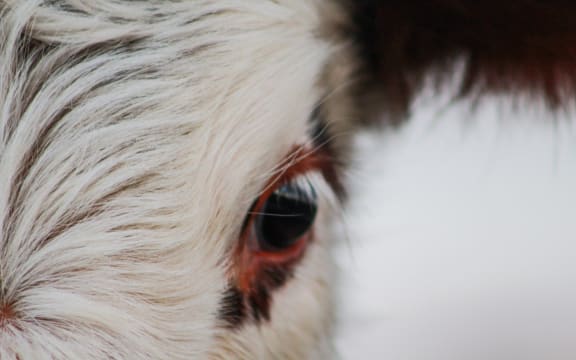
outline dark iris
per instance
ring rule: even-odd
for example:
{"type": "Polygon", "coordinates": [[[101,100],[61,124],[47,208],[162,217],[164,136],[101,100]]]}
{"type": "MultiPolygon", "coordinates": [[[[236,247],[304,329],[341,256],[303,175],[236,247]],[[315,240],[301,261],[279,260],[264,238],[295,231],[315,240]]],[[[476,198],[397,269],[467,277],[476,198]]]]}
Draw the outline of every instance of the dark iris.
{"type": "Polygon", "coordinates": [[[307,181],[302,184],[293,183],[288,183],[282,186],[269,196],[263,207],[259,211],[256,215],[255,225],[259,243],[261,248],[268,251],[276,251],[286,249],[295,244],[305,233],[309,231],[314,222],[317,210],[317,196],[312,186],[307,181]]]}

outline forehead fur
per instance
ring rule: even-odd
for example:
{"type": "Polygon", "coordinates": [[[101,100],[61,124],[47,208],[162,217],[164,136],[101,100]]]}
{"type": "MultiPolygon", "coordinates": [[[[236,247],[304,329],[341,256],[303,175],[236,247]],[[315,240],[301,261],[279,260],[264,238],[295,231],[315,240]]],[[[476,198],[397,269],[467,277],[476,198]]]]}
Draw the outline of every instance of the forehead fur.
{"type": "Polygon", "coordinates": [[[0,311],[4,332],[0,352],[1,359],[24,358],[155,358],[186,359],[204,353],[212,341],[219,297],[225,286],[225,255],[234,240],[247,207],[279,160],[306,132],[308,118],[319,95],[315,85],[330,48],[316,36],[319,23],[315,1],[111,1],[99,0],[34,1],[0,1],[0,214],[0,292],[0,311]]]}

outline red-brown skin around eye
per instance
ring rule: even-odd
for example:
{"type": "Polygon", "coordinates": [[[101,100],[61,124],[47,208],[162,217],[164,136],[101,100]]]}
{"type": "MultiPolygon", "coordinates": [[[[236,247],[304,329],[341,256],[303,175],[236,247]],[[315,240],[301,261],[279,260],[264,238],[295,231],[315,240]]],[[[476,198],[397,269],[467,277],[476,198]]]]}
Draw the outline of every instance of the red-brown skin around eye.
{"type": "MultiPolygon", "coordinates": [[[[314,237],[312,230],[305,234],[289,248],[276,251],[268,251],[261,248],[254,230],[255,214],[259,213],[270,195],[281,186],[298,176],[313,171],[318,171],[325,175],[334,173],[330,159],[319,151],[311,151],[303,146],[299,146],[294,148],[280,166],[284,171],[270,180],[265,189],[252,208],[245,223],[234,257],[232,276],[233,282],[243,298],[244,306],[250,310],[252,316],[256,321],[269,318],[269,309],[271,301],[271,292],[285,284],[287,280],[291,277],[295,267],[305,255],[308,246],[314,237]]],[[[339,186],[334,181],[331,186],[339,186]]],[[[329,178],[327,182],[333,182],[329,178]]]]}

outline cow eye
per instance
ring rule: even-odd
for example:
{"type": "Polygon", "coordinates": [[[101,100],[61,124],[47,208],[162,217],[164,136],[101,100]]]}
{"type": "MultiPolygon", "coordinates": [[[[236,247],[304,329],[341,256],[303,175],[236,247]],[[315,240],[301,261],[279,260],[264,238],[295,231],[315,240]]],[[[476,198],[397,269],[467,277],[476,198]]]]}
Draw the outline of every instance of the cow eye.
{"type": "Polygon", "coordinates": [[[318,208],[316,191],[310,182],[304,177],[299,177],[279,187],[269,195],[255,215],[254,224],[254,228],[259,246],[261,250],[271,252],[286,250],[296,244],[311,228],[314,222],[318,208]]]}
{"type": "Polygon", "coordinates": [[[325,174],[331,175],[331,162],[319,152],[302,147],[297,147],[278,168],[283,170],[276,173],[264,186],[263,192],[256,198],[244,220],[230,268],[231,284],[237,290],[241,300],[243,309],[249,309],[255,320],[269,319],[272,292],[285,284],[293,275],[297,266],[305,256],[308,248],[315,241],[315,222],[323,204],[318,195],[322,195],[327,202],[331,200],[331,182],[326,181],[325,174]]]}

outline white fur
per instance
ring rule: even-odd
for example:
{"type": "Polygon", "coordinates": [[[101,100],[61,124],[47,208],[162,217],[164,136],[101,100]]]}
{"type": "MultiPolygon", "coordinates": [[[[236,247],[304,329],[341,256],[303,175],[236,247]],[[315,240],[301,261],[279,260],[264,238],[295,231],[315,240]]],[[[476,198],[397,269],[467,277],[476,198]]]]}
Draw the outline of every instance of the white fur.
{"type": "Polygon", "coordinates": [[[217,319],[219,301],[226,286],[228,262],[246,212],[276,166],[294,144],[305,136],[314,103],[319,100],[318,79],[332,48],[316,35],[320,24],[317,3],[305,0],[137,1],[102,0],[2,0],[0,18],[0,305],[13,312],[0,327],[0,359],[280,359],[329,358],[331,264],[328,257],[325,213],[318,225],[319,236],[291,282],[276,294],[271,322],[229,331],[217,319]],[[21,49],[32,38],[33,47],[21,49]]]}

